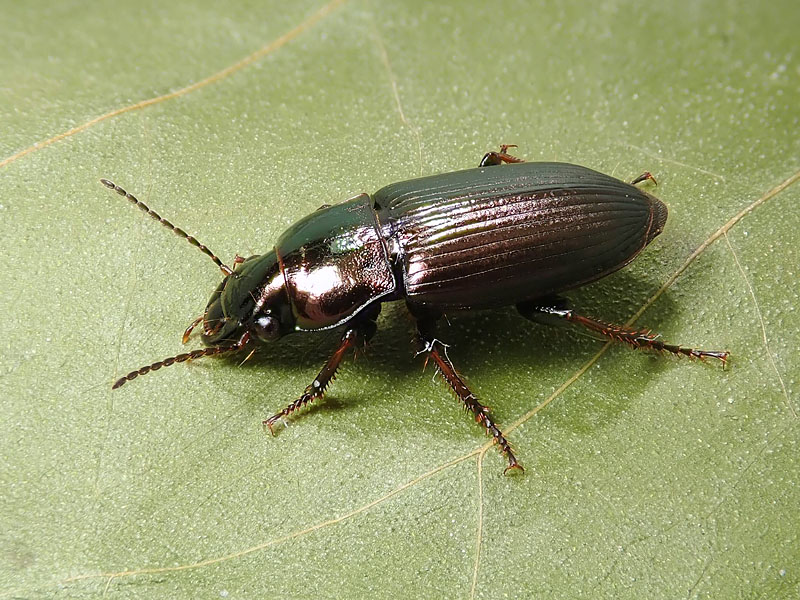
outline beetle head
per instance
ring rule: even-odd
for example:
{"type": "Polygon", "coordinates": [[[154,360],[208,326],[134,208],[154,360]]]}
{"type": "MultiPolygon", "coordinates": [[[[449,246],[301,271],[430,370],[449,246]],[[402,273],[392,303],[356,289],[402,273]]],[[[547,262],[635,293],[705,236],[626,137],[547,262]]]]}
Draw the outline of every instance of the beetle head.
{"type": "Polygon", "coordinates": [[[220,346],[232,343],[239,339],[247,332],[260,341],[270,342],[294,330],[294,322],[286,290],[284,278],[275,251],[261,255],[253,256],[235,264],[232,274],[226,276],[211,296],[204,313],[202,341],[206,346],[220,346]]]}
{"type": "Polygon", "coordinates": [[[274,251],[246,259],[236,258],[233,269],[226,265],[212,252],[194,237],[177,227],[122,188],[107,179],[101,179],[102,184],[126,199],[209,257],[225,276],[210,298],[202,317],[193,322],[184,332],[183,343],[187,341],[194,327],[203,321],[202,341],[206,347],[179,354],[139,368],[118,379],[111,388],[116,389],[138,377],[171,365],[203,357],[241,350],[253,337],[262,341],[274,340],[293,330],[295,324],[288,297],[281,265],[274,251]]]}

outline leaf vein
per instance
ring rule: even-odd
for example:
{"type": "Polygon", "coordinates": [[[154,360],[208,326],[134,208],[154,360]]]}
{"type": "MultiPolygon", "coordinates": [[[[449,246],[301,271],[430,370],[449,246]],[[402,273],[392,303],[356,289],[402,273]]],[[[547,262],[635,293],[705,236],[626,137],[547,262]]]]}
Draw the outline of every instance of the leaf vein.
{"type": "MultiPolygon", "coordinates": [[[[387,501],[419,483],[441,472],[474,456],[482,457],[493,444],[492,440],[465,454],[440,465],[388,492],[378,498],[338,516],[239,551],[197,562],[180,565],[127,570],[114,573],[96,573],[73,576],[62,581],[62,585],[84,580],[101,578],[107,580],[106,589],[114,579],[131,576],[174,572],[200,568],[233,560],[303,536],[345,521],[387,501]]],[[[740,211],[710,235],[624,325],[630,326],[651,306],[706,249],[748,214],[795,183],[800,179],[800,169],[788,178],[771,189],[740,211]]],[[[507,428],[507,433],[520,427],[555,399],[600,359],[613,342],[608,342],[555,391],[547,399],[519,418],[507,428]]],[[[473,595],[478,569],[479,555],[476,555],[476,565],[473,570],[473,595]]],[[[482,521],[478,535],[482,535],[482,521]]]]}
{"type": "Polygon", "coordinates": [[[133,111],[141,109],[188,94],[225,78],[257,61],[267,55],[279,49],[310,28],[347,0],[331,0],[294,28],[268,44],[233,64],[197,82],[171,92],[112,110],[45,140],[40,141],[0,161],[0,169],[29,154],[47,147],[57,142],[86,130],[95,125],[111,118],[133,111]]]}

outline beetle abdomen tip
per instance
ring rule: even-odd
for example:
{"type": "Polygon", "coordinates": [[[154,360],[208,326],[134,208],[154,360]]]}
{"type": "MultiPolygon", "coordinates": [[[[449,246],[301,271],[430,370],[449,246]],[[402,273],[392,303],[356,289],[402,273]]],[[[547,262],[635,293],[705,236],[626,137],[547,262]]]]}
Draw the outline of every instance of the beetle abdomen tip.
{"type": "Polygon", "coordinates": [[[647,235],[647,244],[648,244],[663,231],[665,225],[668,217],[668,208],[663,202],[656,198],[651,197],[652,205],[652,220],[647,235]]]}

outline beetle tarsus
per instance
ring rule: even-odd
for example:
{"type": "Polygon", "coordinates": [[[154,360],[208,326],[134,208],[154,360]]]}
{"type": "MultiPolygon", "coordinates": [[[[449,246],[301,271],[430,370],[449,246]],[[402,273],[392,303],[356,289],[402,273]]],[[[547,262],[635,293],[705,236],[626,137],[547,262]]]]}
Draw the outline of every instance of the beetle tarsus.
{"type": "Polygon", "coordinates": [[[481,167],[500,165],[504,163],[520,163],[525,162],[524,160],[506,153],[509,148],[515,148],[518,146],[514,144],[505,144],[500,146],[499,152],[492,151],[485,154],[479,165],[481,167]]]}
{"type": "Polygon", "coordinates": [[[262,425],[265,432],[268,430],[273,438],[276,434],[273,425],[279,420],[284,427],[288,427],[288,422],[284,419],[279,417],[279,418],[272,421],[269,419],[262,421],[262,425]]]}
{"type": "MultiPolygon", "coordinates": [[[[491,418],[489,408],[480,403],[477,397],[472,393],[456,370],[446,353],[447,346],[432,335],[435,324],[434,320],[421,319],[417,321],[419,336],[419,342],[422,348],[422,353],[427,353],[426,361],[432,359],[441,374],[463,405],[465,409],[473,414],[477,423],[478,421],[493,438],[494,442],[508,462],[505,473],[512,469],[524,470],[517,460],[509,443],[498,426],[491,418]],[[438,351],[440,345],[443,352],[438,351]]],[[[416,311],[412,308],[412,315],[416,311]]]]}
{"type": "Polygon", "coordinates": [[[727,363],[730,353],[726,351],[709,351],[685,347],[678,345],[667,343],[661,340],[660,336],[647,329],[635,329],[625,326],[608,323],[580,315],[568,308],[565,301],[560,298],[555,298],[550,302],[525,302],[517,305],[518,311],[525,317],[535,321],[539,320],[543,317],[557,317],[583,326],[592,331],[612,340],[623,342],[636,349],[650,349],[659,352],[665,351],[677,355],[702,360],[713,358],[722,362],[724,368],[727,363]]]}
{"type": "MultiPolygon", "coordinates": [[[[269,429],[272,436],[275,436],[274,426],[279,420],[283,423],[285,428],[287,423],[284,418],[317,399],[321,399],[324,395],[324,388],[320,386],[319,390],[315,391],[312,384],[306,388],[301,397],[292,402],[280,412],[270,417],[262,422],[263,426],[269,429]]],[[[318,383],[320,379],[316,379],[314,383],[318,383]]]]}
{"type": "Polygon", "coordinates": [[[518,470],[522,473],[524,473],[524,467],[520,464],[514,460],[512,464],[510,461],[510,463],[503,471],[504,475],[508,474],[509,471],[514,470],[518,470]]]}

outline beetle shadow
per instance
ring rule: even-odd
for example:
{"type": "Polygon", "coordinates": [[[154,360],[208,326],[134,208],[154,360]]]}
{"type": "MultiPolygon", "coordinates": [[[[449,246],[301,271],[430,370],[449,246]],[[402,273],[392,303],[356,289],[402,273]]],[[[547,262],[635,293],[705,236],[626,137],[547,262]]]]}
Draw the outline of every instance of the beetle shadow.
{"type": "MultiPolygon", "coordinates": [[[[492,310],[448,313],[437,328],[437,337],[449,346],[448,355],[479,398],[495,408],[502,404],[501,422],[510,422],[545,400],[552,390],[574,373],[608,341],[581,327],[567,323],[552,325],[535,323],[523,317],[511,306],[492,310]],[[525,392],[514,394],[516,404],[501,403],[497,395],[515,388],[525,392]],[[499,368],[509,383],[493,385],[499,368]],[[568,373],[563,379],[553,382],[553,372],[568,373]],[[547,382],[537,387],[537,381],[547,382]]],[[[357,369],[352,368],[352,357],[346,357],[342,367],[354,378],[361,369],[405,381],[407,377],[419,377],[424,359],[417,356],[414,341],[414,322],[401,302],[384,305],[376,333],[365,356],[359,356],[357,369]]],[[[553,425],[580,433],[587,433],[615,421],[637,397],[643,395],[652,376],[676,363],[649,351],[649,360],[643,360],[635,375],[625,374],[624,393],[611,394],[602,390],[578,400],[578,406],[549,413],[553,425]]],[[[288,336],[274,344],[262,347],[242,367],[250,369],[301,370],[301,384],[292,398],[284,398],[267,409],[277,411],[300,395],[338,346],[342,332],[340,328],[306,335],[288,336]]],[[[621,271],[595,283],[564,294],[578,313],[611,323],[623,323],[647,300],[659,284],[621,271]]],[[[324,402],[314,402],[299,412],[297,419],[316,412],[342,411],[362,400],[351,392],[346,396],[338,396],[335,385],[325,396],[324,402]]],[[[660,320],[668,319],[677,307],[667,293],[659,299],[660,320]]],[[[441,394],[445,395],[448,386],[440,381],[441,394]]],[[[643,353],[618,343],[625,351],[643,353]]],[[[257,402],[263,406],[263,395],[258,395],[257,402]]],[[[398,382],[386,386],[404,385],[398,382]]],[[[686,340],[669,340],[681,343],[686,340]]]]}

